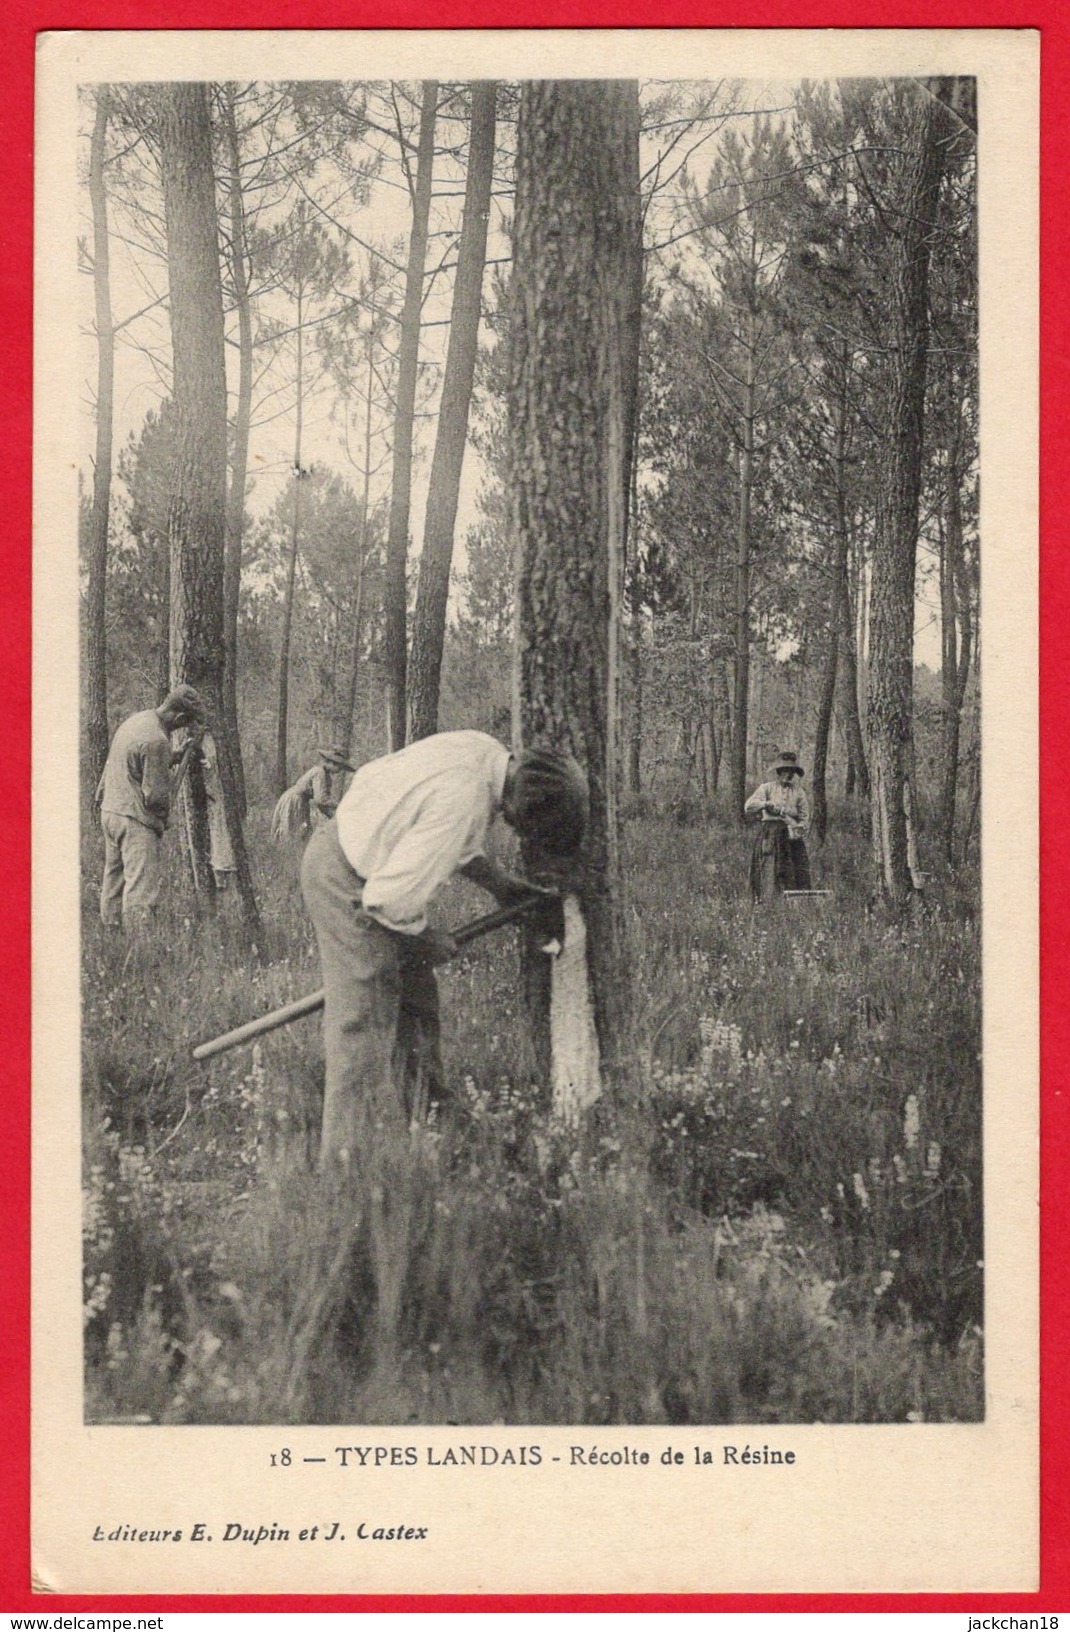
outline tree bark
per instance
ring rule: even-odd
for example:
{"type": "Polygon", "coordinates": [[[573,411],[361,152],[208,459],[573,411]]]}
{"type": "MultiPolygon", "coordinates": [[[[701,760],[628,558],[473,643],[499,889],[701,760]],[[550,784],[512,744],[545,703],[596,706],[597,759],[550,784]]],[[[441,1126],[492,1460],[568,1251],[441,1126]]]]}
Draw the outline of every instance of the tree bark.
{"type": "Polygon", "coordinates": [[[828,819],[826,777],[829,741],[837,676],[839,640],[838,618],[839,608],[839,585],[833,582],[828,631],[828,642],[823,666],[814,742],[812,776],[812,825],[818,840],[823,844],[827,833],[828,819]]]}
{"type": "Polygon", "coordinates": [[[903,159],[898,215],[899,233],[893,256],[892,309],[893,335],[877,541],[873,565],[869,706],[872,826],[877,891],[896,906],[904,903],[914,887],[909,858],[908,803],[913,772],[912,742],[914,598],[928,335],[927,291],[932,225],[935,220],[942,161],[939,135],[947,116],[941,104],[928,99],[918,110],[915,133],[903,159]]]}
{"type": "MultiPolygon", "coordinates": [[[[510,398],[510,481],[518,551],[518,722],[524,741],[545,740],[573,752],[588,771],[591,819],[581,861],[571,882],[585,918],[587,971],[602,1064],[611,1080],[629,1059],[629,981],[624,929],[619,810],[619,701],[618,646],[627,506],[632,312],[640,247],[637,177],[638,93],[635,82],[529,81],[522,86],[518,128],[510,398]]],[[[545,1068],[549,1050],[549,961],[530,948],[526,963],[526,1011],[534,1060],[545,1068]]]]}
{"type": "Polygon", "coordinates": [[[640,616],[637,609],[632,616],[627,653],[630,671],[630,697],[631,705],[628,734],[627,773],[627,783],[630,793],[637,797],[641,790],[642,745],[643,737],[643,648],[640,616]]]}
{"type": "Polygon", "coordinates": [[[103,768],[109,745],[106,658],[106,586],[112,455],[114,377],[114,329],[111,305],[107,198],[104,176],[105,144],[108,116],[108,94],[105,87],[98,89],[90,152],[89,186],[93,220],[93,273],[98,354],[95,457],[88,545],[86,614],[85,737],[90,782],[95,785],[103,768]]]}
{"type": "Polygon", "coordinates": [[[859,674],[855,641],[855,622],[850,587],[850,568],[845,565],[840,591],[840,652],[841,664],[840,715],[847,744],[849,786],[846,790],[849,796],[856,792],[864,802],[870,800],[869,772],[859,705],[859,674]]]}
{"type": "Polygon", "coordinates": [[[971,592],[965,563],[960,478],[956,457],[957,449],[953,443],[945,468],[944,509],[940,571],[942,640],[942,707],[943,717],[942,764],[938,825],[941,847],[948,862],[953,863],[961,716],[972,656],[973,629],[971,592]]]}
{"type": "Polygon", "coordinates": [[[296,302],[296,414],[294,456],[293,501],[290,544],[284,593],[279,668],[275,788],[277,798],[289,787],[288,767],[288,687],[294,604],[296,568],[300,539],[302,479],[303,383],[303,326],[302,296],[299,286],[296,302]]]}
{"type": "Polygon", "coordinates": [[[156,677],[157,707],[163,703],[171,685],[170,625],[171,577],[170,542],[167,535],[153,540],[154,548],[158,551],[160,574],[160,597],[161,613],[156,644],[156,677]]]}
{"type": "Polygon", "coordinates": [[[827,834],[827,759],[841,644],[847,621],[844,604],[847,587],[849,548],[845,485],[847,402],[846,383],[849,358],[845,347],[840,359],[842,370],[836,402],[836,423],[833,456],[835,479],[835,535],[832,559],[828,644],[823,672],[814,747],[812,814],[813,827],[822,844],[827,834]]]}
{"type": "Polygon", "coordinates": [[[742,823],[747,792],[747,760],[750,671],[750,556],[751,510],[755,407],[754,324],[751,316],[748,329],[739,464],[739,498],[734,579],[735,601],[735,651],[731,764],[731,794],[737,820],[742,823]]]}
{"type": "MultiPolygon", "coordinates": [[[[225,525],[227,412],[223,314],[208,89],[203,83],[172,83],[157,88],[160,163],[166,225],[176,427],[176,450],[169,507],[171,670],[173,683],[189,683],[203,693],[217,736],[219,771],[243,914],[250,936],[259,933],[258,915],[236,797],[232,745],[222,711],[223,651],[222,602],[225,525]]],[[[196,775],[187,802],[190,844],[198,886],[210,896],[213,888],[203,781],[196,775]]]]}
{"type": "Polygon", "coordinates": [[[477,349],[494,154],[496,84],[492,81],[473,83],[468,168],[447,354],[429,487],[412,640],[409,701],[411,712],[410,738],[415,741],[438,730],[439,693],[454,533],[477,349]]]}
{"type": "Polygon", "coordinates": [[[225,92],[224,118],[229,164],[230,262],[239,331],[239,374],[232,443],[230,481],[227,498],[223,599],[224,647],[223,713],[232,743],[239,812],[243,821],[247,813],[245,777],[240,741],[237,701],[238,677],[238,626],[245,497],[252,398],[253,354],[248,261],[240,157],[233,87],[228,85],[225,92]]]}
{"type": "MultiPolygon", "coordinates": [[[[851,361],[850,348],[845,340],[840,356],[841,384],[835,453],[835,498],[836,544],[834,559],[834,604],[838,630],[837,642],[840,677],[840,716],[847,745],[848,777],[847,796],[851,797],[856,791],[864,802],[870,797],[869,772],[859,704],[859,678],[856,647],[854,604],[851,589],[851,530],[848,518],[846,457],[847,449],[847,384],[851,361]]],[[[855,548],[861,549],[860,539],[855,548]]]]}
{"type": "Polygon", "coordinates": [[[357,559],[357,573],[350,636],[350,662],[345,709],[336,734],[343,752],[348,757],[351,744],[358,687],[362,642],[365,575],[371,548],[369,539],[372,429],[372,407],[375,372],[375,330],[373,326],[366,336],[366,364],[367,370],[363,460],[360,537],[357,559]]]}
{"type": "MultiPolygon", "coordinates": [[[[628,670],[627,694],[629,706],[625,715],[627,736],[625,784],[631,795],[637,798],[641,791],[643,723],[643,625],[641,571],[637,557],[637,543],[639,504],[638,488],[639,378],[639,325],[637,316],[635,354],[635,400],[632,429],[629,441],[627,557],[625,575],[625,602],[628,612],[625,658],[628,670]]],[[[640,243],[640,280],[642,271],[642,252],[640,243]]],[[[639,294],[641,316],[641,286],[639,294]]],[[[631,363],[630,353],[626,362],[631,363]]]]}
{"type": "Polygon", "coordinates": [[[407,721],[407,565],[415,402],[418,368],[421,313],[432,178],[434,134],[438,91],[437,81],[423,81],[416,175],[412,187],[413,213],[400,337],[396,405],[394,427],[391,494],[383,594],[387,734],[390,751],[404,747],[407,721]]]}

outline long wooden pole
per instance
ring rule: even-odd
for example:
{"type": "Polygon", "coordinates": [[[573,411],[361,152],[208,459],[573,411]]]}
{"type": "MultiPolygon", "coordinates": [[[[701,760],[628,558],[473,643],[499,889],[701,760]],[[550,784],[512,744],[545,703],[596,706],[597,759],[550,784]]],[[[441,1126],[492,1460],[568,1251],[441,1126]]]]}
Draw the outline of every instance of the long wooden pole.
{"type": "MultiPolygon", "coordinates": [[[[319,1011],[324,1006],[324,992],[320,990],[240,1026],[191,1050],[193,1059],[202,1061],[239,1046],[275,1029],[319,1011]]],[[[497,909],[473,921],[452,933],[459,950],[481,936],[519,920],[539,907],[560,912],[560,902],[540,892],[510,906],[497,909]]],[[[563,934],[555,920],[554,932],[560,941],[563,934]]]]}

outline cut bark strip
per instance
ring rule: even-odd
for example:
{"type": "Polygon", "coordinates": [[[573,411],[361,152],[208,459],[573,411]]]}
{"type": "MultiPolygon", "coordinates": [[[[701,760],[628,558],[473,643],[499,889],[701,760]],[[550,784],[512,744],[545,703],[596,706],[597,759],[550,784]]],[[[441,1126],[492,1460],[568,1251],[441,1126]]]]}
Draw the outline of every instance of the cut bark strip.
{"type": "Polygon", "coordinates": [[[550,1020],[552,1072],[552,1107],[555,1115],[566,1123],[575,1124],[585,1110],[600,1097],[602,1090],[599,1048],[588,973],[586,928],[578,900],[573,894],[564,898],[564,939],[562,949],[552,962],[550,1020]]]}

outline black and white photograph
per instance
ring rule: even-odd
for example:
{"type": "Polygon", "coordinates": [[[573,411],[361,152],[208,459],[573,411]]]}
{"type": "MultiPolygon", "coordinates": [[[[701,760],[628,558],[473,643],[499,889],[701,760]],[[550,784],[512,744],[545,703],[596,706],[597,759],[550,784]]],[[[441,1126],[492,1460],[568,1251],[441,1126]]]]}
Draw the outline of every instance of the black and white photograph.
{"type": "Polygon", "coordinates": [[[632,53],[630,73],[525,72],[523,52],[463,78],[425,51],[421,77],[339,43],[302,76],[300,52],[248,76],[146,52],[143,72],[91,73],[70,62],[67,215],[51,244],[73,304],[48,318],[78,494],[49,538],[70,644],[51,648],[78,716],[64,820],[77,876],[64,966],[77,966],[65,1127],[78,1123],[81,1352],[67,1354],[80,1424],[145,1450],[157,1429],[274,1429],[249,1490],[266,1490],[292,1459],[334,1464],[365,1469],[369,1444],[435,1467],[509,1475],[617,1479],[680,1448],[693,1478],[783,1485],[814,1426],[895,1429],[878,1442],[904,1458],[929,1430],[992,1423],[991,1341],[1032,1352],[1035,1287],[1018,1286],[1023,1319],[991,1331],[992,1215],[1004,1182],[1027,1204],[1035,1062],[1022,1050],[1020,1140],[993,1154],[989,1027],[1005,1027],[991,940],[1012,970],[1015,902],[988,872],[1008,833],[991,781],[1034,785],[1032,700],[1025,693],[995,772],[986,743],[1017,660],[999,619],[1036,570],[1029,511],[1011,558],[990,471],[982,263],[986,99],[968,50],[840,72],[744,49],[632,53]]]}

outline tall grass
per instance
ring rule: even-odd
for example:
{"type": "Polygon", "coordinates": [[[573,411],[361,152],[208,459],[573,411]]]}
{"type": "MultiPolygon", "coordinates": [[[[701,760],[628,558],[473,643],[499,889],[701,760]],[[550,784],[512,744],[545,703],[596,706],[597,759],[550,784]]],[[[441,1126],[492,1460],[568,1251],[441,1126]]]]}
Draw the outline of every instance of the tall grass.
{"type": "MultiPolygon", "coordinates": [[[[864,893],[865,849],[846,828],[835,828],[819,865],[834,895],[826,908],[753,910],[745,893],[747,835],[708,812],[698,821],[633,818],[627,832],[639,1047],[633,1088],[619,1105],[602,1104],[579,1139],[552,1125],[539,1092],[518,1076],[516,945],[508,933],[476,948],[442,975],[451,1110],[328,1188],[312,1170],[323,1080],[318,1025],[308,1020],[198,1068],[188,1046],[319,985],[319,974],[296,883],[298,853],[252,834],[273,957],[256,962],[243,953],[226,898],[214,920],[197,921],[177,862],[153,944],[133,951],[101,930],[93,915],[94,845],[87,839],[84,956],[86,1403],[89,1418],[176,1422],[383,1422],[630,1423],[975,1420],[982,1415],[980,963],[972,880],[938,883],[922,909],[899,923],[870,912],[864,893]]],[[[483,906],[457,885],[443,915],[455,923],[483,906]]]]}

